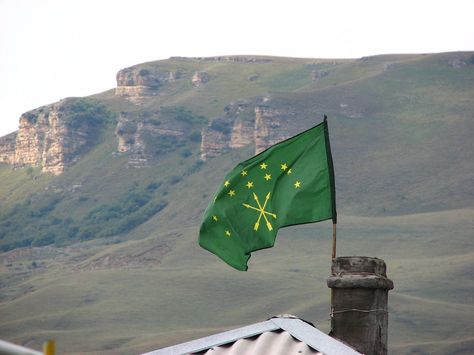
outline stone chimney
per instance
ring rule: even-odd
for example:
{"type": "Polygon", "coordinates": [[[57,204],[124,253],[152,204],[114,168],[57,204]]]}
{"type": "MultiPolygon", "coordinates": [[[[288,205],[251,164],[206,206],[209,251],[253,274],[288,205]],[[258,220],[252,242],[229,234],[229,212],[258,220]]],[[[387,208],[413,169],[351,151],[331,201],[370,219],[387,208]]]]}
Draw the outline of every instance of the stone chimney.
{"type": "Polygon", "coordinates": [[[393,289],[393,282],[386,275],[386,266],[383,260],[371,257],[336,257],[332,262],[331,275],[327,280],[328,287],[331,288],[331,336],[340,340],[366,355],[387,355],[388,315],[387,303],[389,290],[393,289]]]}

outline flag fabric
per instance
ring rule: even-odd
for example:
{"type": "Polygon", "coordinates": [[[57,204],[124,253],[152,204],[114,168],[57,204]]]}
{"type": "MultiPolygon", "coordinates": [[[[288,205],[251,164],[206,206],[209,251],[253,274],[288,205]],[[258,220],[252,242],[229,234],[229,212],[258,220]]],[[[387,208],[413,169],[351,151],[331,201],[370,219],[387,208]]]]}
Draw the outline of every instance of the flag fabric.
{"type": "Polygon", "coordinates": [[[205,211],[199,235],[199,244],[236,269],[246,271],[251,252],[273,246],[279,228],[294,225],[321,221],[331,219],[336,223],[335,190],[333,166],[330,148],[326,116],[324,121],[316,126],[295,136],[274,145],[257,155],[237,165],[224,179],[215,196],[214,200],[205,211]]]}

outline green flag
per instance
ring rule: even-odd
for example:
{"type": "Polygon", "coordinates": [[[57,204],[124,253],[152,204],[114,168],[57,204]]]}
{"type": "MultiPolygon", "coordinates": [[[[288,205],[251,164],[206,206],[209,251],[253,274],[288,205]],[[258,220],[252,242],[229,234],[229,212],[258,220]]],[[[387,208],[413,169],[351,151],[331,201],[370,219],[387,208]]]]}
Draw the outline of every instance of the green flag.
{"type": "Polygon", "coordinates": [[[335,193],[334,176],[326,117],[324,122],[295,136],[270,147],[261,153],[237,165],[225,178],[218,190],[213,201],[205,211],[199,235],[199,243],[202,247],[215,254],[231,266],[239,270],[246,271],[251,252],[273,246],[279,228],[292,225],[321,221],[331,219],[336,223],[335,193]]]}

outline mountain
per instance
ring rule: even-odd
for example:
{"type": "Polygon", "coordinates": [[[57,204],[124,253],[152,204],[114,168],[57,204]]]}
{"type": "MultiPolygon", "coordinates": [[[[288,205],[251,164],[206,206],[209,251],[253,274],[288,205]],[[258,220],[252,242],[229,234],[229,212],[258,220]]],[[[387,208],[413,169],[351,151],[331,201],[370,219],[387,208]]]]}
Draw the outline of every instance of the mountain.
{"type": "Polygon", "coordinates": [[[77,353],[127,353],[151,349],[283,313],[294,313],[327,328],[328,293],[324,281],[329,271],[329,228],[325,223],[282,230],[274,250],[256,253],[246,275],[235,272],[195,245],[201,215],[225,175],[236,163],[320,122],[324,114],[328,115],[335,168],[341,240],[338,254],[371,254],[385,259],[395,283],[391,307],[391,353],[450,353],[474,350],[474,341],[462,325],[472,324],[474,314],[471,239],[474,212],[474,175],[473,146],[474,120],[474,52],[417,55],[388,55],[341,60],[237,56],[202,58],[177,58],[140,64],[117,72],[117,88],[84,98],[68,98],[21,115],[19,130],[0,139],[0,245],[1,251],[0,332],[11,340],[38,345],[43,336],[56,337],[65,351],[77,353]],[[87,347],[77,339],[91,338],[87,347]]]}

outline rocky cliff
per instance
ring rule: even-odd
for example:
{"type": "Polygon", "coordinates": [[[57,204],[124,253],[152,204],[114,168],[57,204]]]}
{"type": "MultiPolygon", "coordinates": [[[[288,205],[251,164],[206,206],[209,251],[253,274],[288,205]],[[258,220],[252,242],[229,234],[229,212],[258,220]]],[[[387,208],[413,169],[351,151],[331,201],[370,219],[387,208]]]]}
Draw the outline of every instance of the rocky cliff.
{"type": "Polygon", "coordinates": [[[160,107],[160,109],[155,111],[142,111],[139,113],[122,112],[117,119],[117,124],[115,132],[117,139],[117,148],[118,154],[128,154],[128,167],[141,168],[149,166],[150,160],[177,149],[185,145],[187,141],[199,141],[201,135],[200,132],[202,126],[206,121],[204,117],[194,115],[192,112],[181,106],[174,106],[170,107],[160,107]]]}
{"type": "Polygon", "coordinates": [[[201,149],[201,159],[204,160],[220,155],[228,151],[229,149],[241,147],[254,142],[254,129],[255,121],[254,108],[259,99],[254,100],[244,100],[229,104],[224,110],[224,115],[215,118],[208,123],[207,127],[203,128],[202,132],[201,149]]]}
{"type": "Polygon", "coordinates": [[[259,106],[255,108],[255,126],[254,130],[255,148],[255,153],[257,154],[275,144],[292,136],[293,132],[290,128],[288,123],[292,113],[282,109],[273,108],[269,106],[259,106]]]}
{"type": "MultiPolygon", "coordinates": [[[[201,143],[201,158],[205,160],[223,154],[229,150],[254,144],[256,154],[299,131],[302,127],[288,124],[294,117],[288,103],[275,102],[274,97],[256,97],[234,102],[225,107],[223,114],[210,120],[196,115],[181,106],[162,107],[162,103],[171,102],[173,106],[181,102],[175,98],[178,92],[190,96],[211,90],[214,82],[222,80],[218,71],[214,67],[216,61],[220,65],[257,66],[236,79],[250,83],[261,81],[260,71],[264,68],[261,64],[272,63],[273,59],[263,57],[225,56],[206,58],[175,58],[172,63],[164,61],[157,64],[147,63],[119,70],[116,77],[117,85],[112,106],[114,110],[124,110],[116,119],[115,133],[117,141],[117,155],[127,155],[129,167],[141,168],[149,166],[151,159],[181,147],[189,140],[201,143]]],[[[89,99],[66,99],[57,103],[39,108],[21,115],[19,129],[16,133],[0,138],[0,162],[20,167],[27,166],[41,166],[43,171],[59,174],[77,161],[96,138],[103,114],[87,103],[89,99]]],[[[327,64],[313,65],[311,74],[314,82],[328,75],[327,64]]],[[[352,107],[344,102],[343,109],[348,111],[352,107]]],[[[307,77],[307,67],[303,72],[307,77]]]]}
{"type": "Polygon", "coordinates": [[[168,83],[173,82],[182,77],[182,73],[180,71],[163,69],[155,67],[148,69],[136,66],[134,67],[126,68],[119,71],[116,76],[117,84],[115,91],[116,95],[128,98],[131,102],[139,102],[141,98],[146,97],[154,96],[158,95],[159,89],[164,85],[168,83]]]}
{"type": "Polygon", "coordinates": [[[160,111],[140,115],[123,112],[118,118],[115,132],[117,137],[117,151],[120,153],[128,153],[128,163],[130,167],[139,168],[147,167],[151,158],[156,155],[159,155],[174,147],[172,145],[178,145],[179,141],[185,137],[186,127],[178,122],[172,122],[163,120],[160,111]]]}
{"type": "MultiPolygon", "coordinates": [[[[178,149],[185,144],[186,140],[201,140],[201,159],[205,160],[223,154],[231,149],[243,147],[251,144],[255,144],[255,153],[259,153],[270,146],[294,134],[288,122],[292,115],[289,110],[274,107],[268,98],[254,98],[229,104],[224,110],[224,114],[211,120],[203,127],[206,121],[204,117],[197,116],[183,107],[163,107],[156,111],[122,112],[116,119],[115,133],[117,141],[117,155],[127,154],[129,167],[140,168],[148,167],[152,159],[170,151],[178,149]]],[[[91,145],[97,137],[99,127],[102,123],[100,110],[95,112],[92,105],[78,99],[66,99],[54,104],[42,107],[21,115],[19,131],[0,138],[0,162],[12,165],[17,168],[27,166],[41,166],[43,172],[49,172],[58,175],[74,164],[91,145]]]]}
{"type": "Polygon", "coordinates": [[[198,87],[205,85],[206,83],[210,81],[211,77],[210,76],[207,72],[201,72],[197,71],[199,72],[195,72],[191,80],[193,86],[198,87]]]}
{"type": "Polygon", "coordinates": [[[233,148],[238,148],[251,144],[255,144],[255,154],[257,154],[274,144],[286,139],[294,134],[289,124],[289,120],[292,116],[291,111],[280,108],[272,107],[268,98],[259,98],[251,100],[241,101],[228,105],[225,110],[225,114],[212,120],[202,131],[201,154],[201,159],[205,160],[222,154],[233,148]]]}
{"type": "Polygon", "coordinates": [[[27,166],[41,166],[43,172],[49,172],[57,175],[62,173],[68,167],[74,164],[95,139],[97,135],[97,129],[101,124],[101,109],[96,110],[97,106],[82,99],[65,99],[57,103],[35,109],[24,114],[20,117],[19,130],[0,139],[0,162],[11,164],[16,168],[27,166]]]}

